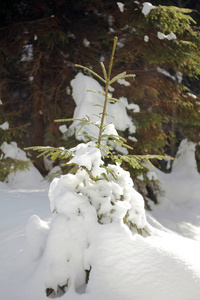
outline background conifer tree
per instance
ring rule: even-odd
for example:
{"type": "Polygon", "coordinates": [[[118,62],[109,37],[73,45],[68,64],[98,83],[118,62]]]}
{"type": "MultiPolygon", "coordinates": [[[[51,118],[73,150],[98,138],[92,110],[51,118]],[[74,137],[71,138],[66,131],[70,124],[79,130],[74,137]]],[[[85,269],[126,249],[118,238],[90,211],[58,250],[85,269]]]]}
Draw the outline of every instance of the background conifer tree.
{"type": "MultiPolygon", "coordinates": [[[[78,72],[74,65],[76,63],[91,67],[95,72],[100,73],[100,61],[107,63],[108,52],[112,44],[112,39],[116,34],[119,38],[113,75],[125,70],[136,75],[135,81],[128,87],[114,85],[114,97],[118,98],[122,95],[126,97],[130,103],[139,104],[140,112],[131,115],[137,127],[136,137],[138,141],[133,144],[132,154],[161,153],[166,152],[173,156],[181,139],[187,137],[198,143],[199,136],[199,108],[198,95],[199,91],[197,82],[200,71],[199,61],[200,47],[199,27],[197,15],[198,5],[190,1],[165,1],[165,6],[159,5],[159,1],[151,1],[155,7],[146,16],[142,13],[143,1],[134,2],[126,1],[121,2],[123,9],[114,1],[95,0],[91,1],[37,1],[29,2],[21,1],[1,3],[0,50],[0,69],[1,99],[10,106],[10,110],[22,110],[22,117],[24,121],[31,122],[28,139],[26,141],[27,146],[52,144],[56,146],[63,142],[55,119],[72,117],[75,106],[71,93],[70,82],[78,72]],[[158,39],[158,32],[167,35],[172,32],[176,35],[176,39],[158,39]],[[184,9],[185,6],[189,8],[195,8],[194,12],[189,9],[184,9]],[[196,93],[197,99],[189,94],[196,93]]],[[[124,137],[128,136],[129,132],[122,132],[124,137]]]]}

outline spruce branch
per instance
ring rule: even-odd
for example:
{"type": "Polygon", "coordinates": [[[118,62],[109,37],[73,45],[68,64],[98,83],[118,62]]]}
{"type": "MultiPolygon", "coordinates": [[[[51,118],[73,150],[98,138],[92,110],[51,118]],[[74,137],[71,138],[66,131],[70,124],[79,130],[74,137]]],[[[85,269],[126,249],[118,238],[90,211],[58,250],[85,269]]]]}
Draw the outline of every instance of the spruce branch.
{"type": "Polygon", "coordinates": [[[25,150],[32,150],[40,152],[42,152],[37,156],[38,158],[42,156],[46,157],[50,157],[52,161],[54,161],[58,158],[63,159],[68,159],[72,157],[72,152],[70,150],[66,149],[63,147],[58,148],[54,147],[46,146],[35,146],[31,147],[25,148],[25,150]]]}
{"type": "Polygon", "coordinates": [[[96,90],[91,90],[89,89],[86,91],[96,93],[101,95],[105,97],[105,92],[100,91],[96,90]]]}
{"type": "Polygon", "coordinates": [[[100,64],[102,68],[102,69],[104,76],[106,82],[107,79],[107,73],[104,65],[102,61],[100,64]]]}
{"type": "Polygon", "coordinates": [[[122,101],[118,99],[113,97],[108,97],[108,102],[111,103],[120,102],[122,101]]]}
{"type": "Polygon", "coordinates": [[[75,67],[78,67],[83,69],[86,70],[92,74],[105,83],[107,81],[105,80],[99,75],[95,72],[88,68],[81,65],[75,64],[75,67]]]}

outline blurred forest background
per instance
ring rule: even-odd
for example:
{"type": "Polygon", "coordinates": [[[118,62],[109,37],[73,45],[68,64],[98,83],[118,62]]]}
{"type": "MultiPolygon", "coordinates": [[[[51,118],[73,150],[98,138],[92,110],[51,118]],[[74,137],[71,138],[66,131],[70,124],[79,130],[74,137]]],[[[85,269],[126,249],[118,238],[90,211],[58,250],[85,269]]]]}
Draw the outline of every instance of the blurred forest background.
{"type": "MultiPolygon", "coordinates": [[[[137,142],[130,142],[134,154],[153,154],[166,153],[174,157],[181,139],[187,138],[197,143],[196,159],[200,160],[199,148],[200,116],[200,29],[200,2],[195,0],[159,1],[150,1],[156,7],[146,16],[142,13],[143,1],[120,1],[123,6],[123,12],[115,0],[34,0],[30,1],[22,0],[9,0],[0,2],[0,125],[7,121],[9,125],[9,129],[0,131],[0,145],[4,141],[14,140],[21,148],[29,146],[41,145],[63,146],[70,147],[76,144],[75,137],[65,142],[62,138],[62,134],[59,130],[59,123],[55,123],[54,119],[72,118],[75,106],[70,82],[80,70],[75,68],[74,64],[79,64],[92,68],[96,73],[101,73],[100,60],[107,66],[113,42],[114,36],[118,36],[119,40],[116,52],[113,76],[121,71],[136,74],[135,81],[127,79],[132,84],[128,86],[114,84],[113,96],[117,98],[123,96],[127,98],[129,103],[134,103],[139,105],[141,111],[136,113],[130,112],[130,116],[138,128],[135,135],[137,142]],[[172,32],[178,37],[173,40],[159,39],[157,35],[158,30],[166,35],[172,32]]],[[[41,159],[37,161],[32,153],[32,158],[37,167],[43,175],[48,174],[41,159]]],[[[128,131],[121,133],[125,138],[129,135],[128,131]]],[[[159,166],[165,171],[165,164],[159,166]]]]}

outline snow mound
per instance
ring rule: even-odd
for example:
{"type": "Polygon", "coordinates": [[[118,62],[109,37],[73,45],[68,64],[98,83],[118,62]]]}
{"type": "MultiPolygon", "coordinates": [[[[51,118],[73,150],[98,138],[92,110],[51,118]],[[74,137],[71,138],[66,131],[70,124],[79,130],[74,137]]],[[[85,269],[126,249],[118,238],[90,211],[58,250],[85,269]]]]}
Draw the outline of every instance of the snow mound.
{"type": "MultiPolygon", "coordinates": [[[[7,300],[43,300],[48,299],[45,294],[45,289],[58,291],[62,299],[69,300],[133,300],[170,300],[198,300],[200,293],[200,242],[187,238],[182,237],[173,231],[176,227],[179,219],[190,220],[190,225],[187,229],[192,236],[196,224],[200,227],[199,218],[199,201],[178,204],[177,198],[172,203],[173,198],[167,202],[171,210],[167,209],[166,205],[159,205],[147,214],[152,226],[147,223],[143,200],[141,196],[134,189],[130,174],[116,165],[110,166],[111,173],[107,174],[109,182],[103,176],[96,181],[90,178],[88,171],[80,168],[76,174],[67,174],[53,180],[50,186],[49,195],[52,217],[50,221],[42,221],[38,216],[34,215],[30,218],[26,228],[27,246],[25,253],[29,254],[29,260],[24,259],[23,246],[23,231],[25,219],[33,211],[41,214],[49,220],[49,214],[44,213],[47,209],[47,203],[43,208],[44,193],[27,192],[7,190],[1,192],[0,202],[2,215],[0,219],[2,223],[0,227],[2,240],[0,244],[2,275],[0,273],[2,299],[7,300]],[[137,234],[135,227],[130,226],[131,222],[140,228],[145,227],[151,235],[142,236],[137,234]],[[62,295],[64,289],[67,293],[62,295]]],[[[189,169],[196,167],[194,156],[194,144],[185,140],[181,144],[175,160],[171,174],[165,174],[168,178],[172,177],[174,181],[180,176],[187,179],[187,188],[199,175],[194,168],[187,177],[189,169]]],[[[89,156],[93,162],[93,158],[90,151],[81,150],[89,156]]],[[[196,231],[196,238],[200,240],[200,231],[196,231]]],[[[155,173],[160,176],[159,170],[154,169],[155,173]]],[[[186,229],[187,223],[180,223],[186,229]]],[[[54,292],[49,298],[56,297],[54,292]]],[[[175,197],[181,197],[176,192],[175,197]]],[[[199,182],[195,181],[198,189],[199,182]]],[[[79,154],[74,150],[74,155],[79,154]]],[[[165,183],[167,178],[162,178],[165,183]]]]}
{"type": "Polygon", "coordinates": [[[198,253],[200,249],[200,245],[196,242],[175,237],[161,233],[159,237],[155,236],[144,238],[138,235],[130,236],[125,227],[120,227],[115,224],[110,224],[105,227],[99,227],[97,232],[95,241],[89,249],[90,253],[87,263],[93,266],[90,273],[90,279],[86,291],[89,294],[95,299],[120,300],[122,299],[127,300],[153,300],[157,299],[168,300],[186,300],[198,299],[200,292],[200,262],[198,258],[198,253]],[[193,259],[189,258],[188,252],[193,254],[193,259]]]}
{"type": "Polygon", "coordinates": [[[25,189],[23,190],[32,189],[40,190],[43,189],[47,189],[49,188],[49,184],[43,177],[37,169],[32,165],[31,165],[27,171],[17,171],[16,173],[12,173],[8,175],[7,181],[8,186],[12,188],[13,189],[25,189]]]}
{"type": "Polygon", "coordinates": [[[30,217],[29,222],[26,227],[27,247],[28,252],[31,260],[35,261],[39,259],[42,255],[44,251],[46,243],[46,240],[49,232],[49,228],[48,223],[41,220],[38,216],[34,215],[30,217]]]}
{"type": "Polygon", "coordinates": [[[172,166],[172,170],[170,174],[164,173],[158,170],[155,171],[157,174],[160,181],[165,192],[165,196],[171,201],[176,204],[185,203],[189,202],[192,198],[193,201],[200,201],[200,184],[199,186],[200,178],[200,174],[198,173],[197,166],[195,158],[195,144],[192,142],[185,139],[180,144],[179,149],[176,155],[172,166]]]}
{"type": "MultiPolygon", "coordinates": [[[[29,170],[22,171],[18,171],[15,173],[11,173],[7,176],[7,180],[6,180],[9,187],[13,188],[22,189],[34,189],[39,189],[43,188],[45,189],[49,187],[49,185],[44,179],[37,169],[31,164],[29,168],[29,170]]],[[[19,148],[18,147],[16,142],[11,142],[9,145],[6,141],[0,146],[1,150],[4,154],[4,158],[8,157],[14,159],[26,161],[30,161],[27,157],[25,152],[19,148]]]]}

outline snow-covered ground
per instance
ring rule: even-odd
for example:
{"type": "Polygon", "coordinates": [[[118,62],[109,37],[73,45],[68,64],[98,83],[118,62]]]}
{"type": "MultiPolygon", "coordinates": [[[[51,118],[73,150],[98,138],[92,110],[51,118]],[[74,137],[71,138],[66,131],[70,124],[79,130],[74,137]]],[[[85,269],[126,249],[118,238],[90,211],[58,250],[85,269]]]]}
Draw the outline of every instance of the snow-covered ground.
{"type": "MultiPolygon", "coordinates": [[[[181,144],[173,164],[171,173],[167,174],[150,167],[149,177],[159,179],[163,193],[159,198],[159,205],[150,204],[152,210],[145,212],[142,197],[133,188],[130,174],[117,166],[110,166],[110,182],[101,177],[98,181],[92,180],[84,169],[80,170],[74,175],[66,175],[53,181],[51,185],[45,181],[36,169],[32,166],[30,171],[9,175],[7,183],[0,182],[0,300],[42,300],[47,299],[45,291],[48,288],[61,292],[63,287],[68,283],[68,291],[59,298],[70,300],[200,300],[200,175],[197,171],[195,157],[195,144],[184,139],[181,144]],[[88,281],[85,285],[85,271],[91,268],[88,281]],[[139,235],[131,224],[143,231],[144,236],[139,235]],[[101,219],[103,224],[97,223],[97,218],[101,219]],[[123,224],[124,217],[129,227],[123,224]],[[111,173],[117,175],[112,178],[111,173]]],[[[94,103],[102,105],[103,101],[101,95],[88,94],[87,88],[102,90],[94,79],[79,73],[72,82],[73,96],[77,106],[74,113],[74,118],[83,118],[89,111],[93,113],[90,117],[93,122],[97,122],[94,115],[100,113],[95,110],[94,103]]],[[[80,144],[71,150],[75,155],[71,161],[88,169],[95,176],[101,176],[103,171],[100,151],[91,143],[80,144]]],[[[107,117],[105,130],[109,131],[111,127],[125,125],[121,130],[129,129],[132,139],[134,139],[135,126],[127,114],[127,109],[140,110],[133,104],[128,104],[128,100],[123,98],[121,103],[112,104],[112,109],[108,104],[108,111],[116,116],[121,116],[122,120],[112,118],[113,125],[107,117]]],[[[24,152],[18,150],[16,143],[4,144],[5,155],[14,158],[25,156],[24,152]]],[[[96,131],[90,131],[91,127],[85,127],[86,133],[97,135],[96,131]]],[[[69,129],[73,131],[77,125],[74,121],[69,129]]],[[[67,130],[66,126],[60,128],[63,133],[67,130]]]]}
{"type": "MultiPolygon", "coordinates": [[[[200,175],[196,170],[194,155],[194,144],[183,140],[170,174],[165,174],[156,169],[151,170],[160,180],[166,195],[160,196],[160,204],[156,205],[151,204],[152,211],[145,212],[151,233],[150,237],[143,237],[137,234],[132,234],[125,225],[114,223],[99,225],[93,228],[93,242],[85,259],[93,263],[88,285],[78,289],[72,287],[61,299],[106,300],[118,299],[133,300],[200,300],[200,182],[200,175]]],[[[35,257],[30,258],[30,255],[38,252],[27,247],[42,244],[38,241],[48,228],[48,221],[52,219],[48,195],[49,184],[43,180],[34,168],[28,173],[21,173],[19,178],[12,178],[10,184],[0,183],[0,300],[46,300],[44,278],[44,261],[35,257]],[[32,219],[36,224],[41,221],[36,215],[46,222],[40,226],[40,233],[32,242],[27,244],[26,230],[29,218],[34,215],[32,219]]]]}

